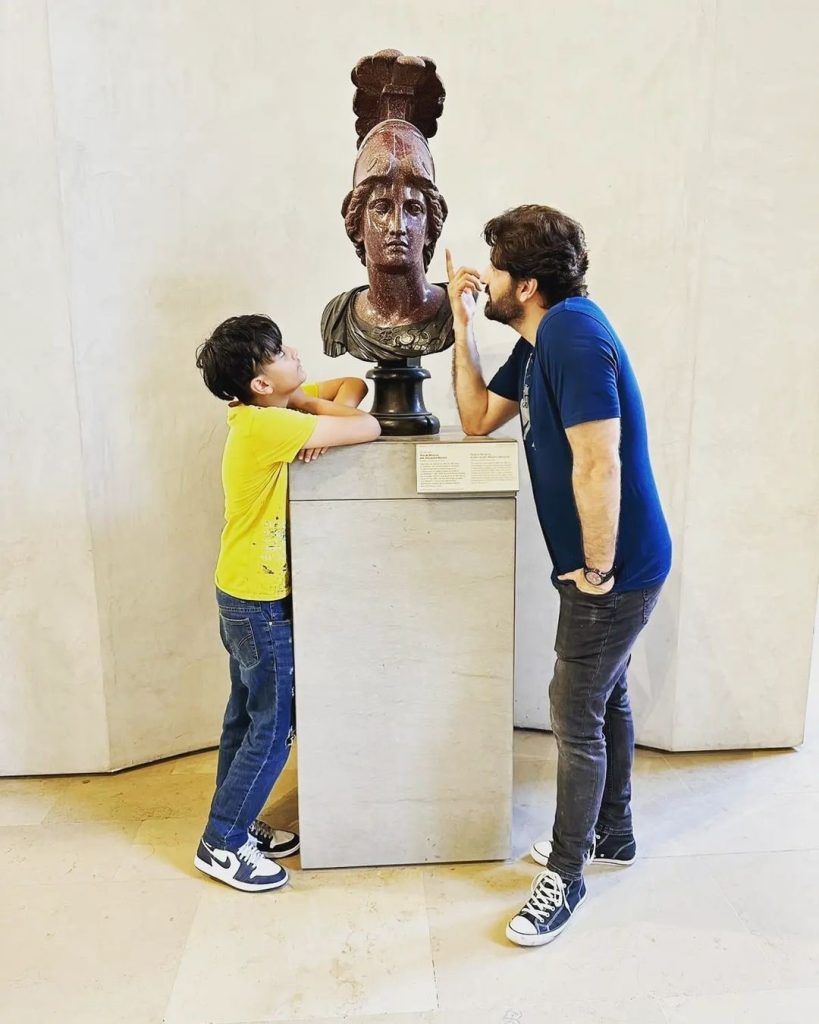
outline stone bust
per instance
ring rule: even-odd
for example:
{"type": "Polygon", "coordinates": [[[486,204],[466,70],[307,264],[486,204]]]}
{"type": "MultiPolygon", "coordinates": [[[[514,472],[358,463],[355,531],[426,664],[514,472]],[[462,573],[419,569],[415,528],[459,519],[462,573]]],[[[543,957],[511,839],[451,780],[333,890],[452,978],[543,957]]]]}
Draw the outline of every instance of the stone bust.
{"type": "Polygon", "coordinates": [[[447,206],[435,183],[435,170],[427,139],[435,133],[445,94],[433,62],[426,58],[404,56],[393,49],[360,60],[351,74],[356,90],[354,102],[360,146],[353,170],[353,186],[341,206],[347,233],[367,271],[368,283],[332,298],[323,312],[321,328],[325,353],[333,357],[347,352],[360,359],[385,365],[417,366],[419,357],[447,349],[454,341],[452,316],[445,284],[429,283],[426,273],[447,214],[447,206]]]}

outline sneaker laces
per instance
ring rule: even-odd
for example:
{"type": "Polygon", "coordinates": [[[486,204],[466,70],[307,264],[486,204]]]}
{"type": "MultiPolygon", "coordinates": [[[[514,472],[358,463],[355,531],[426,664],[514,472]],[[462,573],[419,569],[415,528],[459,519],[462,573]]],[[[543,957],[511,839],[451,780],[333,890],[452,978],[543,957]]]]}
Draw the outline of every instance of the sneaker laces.
{"type": "Polygon", "coordinates": [[[237,856],[247,864],[255,869],[262,869],[267,874],[270,870],[270,863],[263,855],[253,840],[249,839],[244,845],[237,850],[237,856]]]}
{"type": "Polygon", "coordinates": [[[276,831],[266,823],[260,819],[256,819],[251,825],[249,830],[251,834],[258,838],[265,840],[275,840],[276,836],[276,831]]]}
{"type": "Polygon", "coordinates": [[[527,913],[541,921],[552,914],[565,903],[565,884],[560,875],[547,869],[535,878],[532,887],[532,892],[529,899],[520,912],[527,913]]]}

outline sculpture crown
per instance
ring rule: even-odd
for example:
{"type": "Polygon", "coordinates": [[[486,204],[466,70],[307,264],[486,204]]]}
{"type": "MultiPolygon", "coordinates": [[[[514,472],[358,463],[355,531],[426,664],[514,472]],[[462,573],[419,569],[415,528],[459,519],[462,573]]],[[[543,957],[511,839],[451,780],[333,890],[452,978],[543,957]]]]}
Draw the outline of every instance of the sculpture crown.
{"type": "Polygon", "coordinates": [[[435,63],[429,58],[403,55],[399,50],[386,49],[359,60],[353,70],[351,77],[356,89],[353,105],[355,115],[358,146],[375,126],[385,120],[398,119],[412,123],[428,140],[437,133],[437,121],[443,110],[445,91],[437,72],[435,63]]]}

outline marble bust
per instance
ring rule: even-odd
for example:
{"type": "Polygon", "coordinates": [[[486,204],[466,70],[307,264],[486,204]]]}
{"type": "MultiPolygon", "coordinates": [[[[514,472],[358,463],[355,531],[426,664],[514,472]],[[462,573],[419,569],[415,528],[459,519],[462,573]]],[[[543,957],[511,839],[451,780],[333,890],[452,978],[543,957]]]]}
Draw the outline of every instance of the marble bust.
{"type": "Polygon", "coordinates": [[[427,139],[435,133],[445,93],[432,61],[388,50],[360,60],[351,74],[357,90],[354,101],[359,148],[354,166],[352,187],[341,207],[346,231],[367,271],[368,282],[332,298],[323,312],[321,326],[325,354],[335,357],[346,353],[379,366],[366,375],[375,381],[374,414],[381,420],[383,433],[436,433],[438,421],[422,407],[421,386],[428,373],[420,367],[420,357],[445,350],[454,343],[452,315],[445,284],[429,282],[426,273],[447,214],[447,204],[435,185],[435,170],[427,139]]]}

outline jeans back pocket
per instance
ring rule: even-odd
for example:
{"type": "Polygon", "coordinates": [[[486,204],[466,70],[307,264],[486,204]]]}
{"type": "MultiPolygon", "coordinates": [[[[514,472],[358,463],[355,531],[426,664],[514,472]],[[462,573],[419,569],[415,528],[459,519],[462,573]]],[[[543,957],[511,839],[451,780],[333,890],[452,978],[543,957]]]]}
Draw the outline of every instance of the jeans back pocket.
{"type": "Polygon", "coordinates": [[[259,663],[260,659],[253,631],[252,624],[249,618],[228,618],[225,614],[220,614],[220,630],[222,641],[229,654],[237,660],[242,667],[252,669],[259,663]]]}

